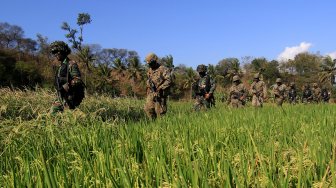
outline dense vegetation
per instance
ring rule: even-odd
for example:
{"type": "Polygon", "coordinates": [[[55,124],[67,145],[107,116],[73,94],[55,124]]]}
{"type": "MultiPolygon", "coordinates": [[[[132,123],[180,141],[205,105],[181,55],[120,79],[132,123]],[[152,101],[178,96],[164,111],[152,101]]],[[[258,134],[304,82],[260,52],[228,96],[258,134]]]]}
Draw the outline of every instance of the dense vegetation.
{"type": "MultiPolygon", "coordinates": [[[[99,45],[84,44],[83,29],[92,22],[90,15],[86,13],[80,13],[77,19],[77,28],[71,26],[66,22],[63,23],[61,29],[65,31],[65,37],[72,49],[71,59],[75,60],[79,63],[87,89],[88,93],[98,93],[110,96],[130,96],[138,98],[142,98],[145,94],[146,67],[142,62],[137,52],[133,50],[112,48],[104,48],[99,45]]],[[[300,53],[293,59],[280,62],[275,60],[268,60],[262,57],[252,57],[248,56],[239,58],[234,57],[230,58],[224,58],[216,63],[207,65],[209,74],[213,76],[217,82],[218,90],[222,91],[231,84],[231,80],[234,75],[241,75],[244,84],[249,85],[254,73],[262,72],[263,78],[267,85],[271,86],[277,77],[282,77],[285,83],[296,82],[299,89],[305,83],[319,82],[321,84],[326,86],[331,90],[335,90],[333,86],[335,78],[335,62],[329,56],[325,57],[318,54],[308,53],[300,53]]],[[[53,57],[49,54],[49,46],[50,42],[47,37],[37,34],[36,39],[26,38],[24,35],[24,30],[19,26],[8,24],[10,23],[0,23],[0,87],[22,88],[27,87],[33,89],[37,85],[48,88],[52,87],[55,65],[53,57]]],[[[197,75],[193,68],[182,65],[189,62],[178,62],[178,65],[174,65],[174,60],[172,55],[167,55],[161,58],[160,62],[164,65],[170,68],[174,77],[174,85],[171,91],[171,97],[175,99],[189,98],[191,85],[194,81],[197,75]]]]}
{"type": "Polygon", "coordinates": [[[170,102],[168,115],[156,121],[147,120],[142,110],[143,101],[131,99],[114,99],[104,96],[88,96],[78,110],[66,112],[53,117],[48,115],[49,105],[54,96],[51,92],[44,90],[32,91],[10,91],[3,88],[0,92],[1,99],[0,114],[0,184],[5,187],[46,187],[90,186],[139,187],[177,187],[198,186],[225,187],[229,186],[248,187],[323,187],[336,186],[335,158],[336,154],[335,105],[285,105],[282,110],[269,103],[262,109],[255,109],[251,107],[244,109],[232,109],[219,102],[216,107],[206,112],[192,112],[190,102],[170,102]]]}

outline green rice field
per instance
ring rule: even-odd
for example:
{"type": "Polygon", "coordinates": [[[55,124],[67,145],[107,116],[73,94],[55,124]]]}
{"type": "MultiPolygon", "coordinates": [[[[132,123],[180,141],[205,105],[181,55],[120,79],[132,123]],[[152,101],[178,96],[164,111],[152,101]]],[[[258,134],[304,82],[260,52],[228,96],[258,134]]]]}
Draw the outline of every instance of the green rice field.
{"type": "Polygon", "coordinates": [[[282,109],[272,104],[267,104],[261,110],[248,106],[243,109],[231,109],[224,103],[217,102],[216,107],[207,111],[193,112],[192,108],[193,102],[169,102],[167,115],[154,121],[147,119],[143,111],[144,100],[113,98],[106,96],[87,96],[78,109],[53,116],[49,115],[50,106],[55,96],[53,92],[45,90],[31,91],[11,91],[7,89],[0,89],[0,187],[336,187],[336,116],[334,104],[284,105],[282,109]]]}

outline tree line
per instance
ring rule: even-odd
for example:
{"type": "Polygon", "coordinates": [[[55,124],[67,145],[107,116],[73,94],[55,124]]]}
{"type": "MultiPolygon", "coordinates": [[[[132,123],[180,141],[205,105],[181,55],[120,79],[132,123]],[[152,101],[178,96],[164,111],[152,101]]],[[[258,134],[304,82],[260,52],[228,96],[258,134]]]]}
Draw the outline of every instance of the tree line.
{"type": "MultiPolygon", "coordinates": [[[[103,48],[99,45],[87,44],[84,43],[83,31],[85,26],[91,23],[91,16],[85,12],[78,15],[76,28],[71,27],[67,22],[64,22],[61,27],[65,32],[65,38],[72,47],[72,53],[70,57],[78,62],[83,75],[82,76],[87,88],[87,92],[94,94],[94,93],[103,94],[114,97],[121,97],[125,96],[132,97],[141,98],[145,96],[145,87],[147,67],[135,50],[112,48],[103,48]]],[[[330,57],[307,52],[297,54],[294,59],[281,62],[260,57],[226,58],[219,60],[217,64],[208,64],[208,73],[216,80],[218,93],[224,93],[231,84],[233,75],[239,75],[242,79],[243,83],[247,85],[251,83],[253,74],[258,73],[262,73],[262,78],[268,86],[273,85],[277,77],[282,78],[284,83],[295,82],[298,87],[302,87],[306,83],[311,83],[316,82],[327,87],[334,93],[335,78],[336,70],[335,65],[336,61],[330,57]]],[[[23,88],[28,88],[33,89],[37,86],[48,88],[52,88],[56,66],[53,58],[49,52],[49,48],[50,42],[47,37],[37,34],[35,39],[25,37],[23,29],[19,26],[3,22],[0,25],[0,87],[23,88]]],[[[172,55],[167,55],[160,58],[160,63],[166,66],[171,70],[174,83],[171,89],[171,98],[175,99],[190,98],[191,92],[191,86],[197,77],[197,73],[193,68],[182,64],[174,66],[174,59],[172,55]]]]}

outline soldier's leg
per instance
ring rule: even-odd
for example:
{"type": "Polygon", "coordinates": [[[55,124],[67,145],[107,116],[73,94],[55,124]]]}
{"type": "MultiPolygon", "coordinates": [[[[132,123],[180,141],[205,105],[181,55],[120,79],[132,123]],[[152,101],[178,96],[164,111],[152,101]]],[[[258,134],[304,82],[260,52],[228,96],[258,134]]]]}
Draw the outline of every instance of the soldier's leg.
{"type": "Polygon", "coordinates": [[[238,108],[242,108],[244,105],[242,101],[238,100],[237,101],[237,106],[238,108]]]}
{"type": "Polygon", "coordinates": [[[277,98],[276,100],[277,104],[277,106],[282,106],[283,100],[281,98],[277,98]]]}
{"type": "Polygon", "coordinates": [[[208,100],[204,99],[203,102],[203,107],[204,105],[207,109],[211,107],[211,101],[209,98],[208,100]]]}
{"type": "Polygon", "coordinates": [[[146,101],[144,108],[144,110],[146,114],[149,118],[154,119],[158,116],[156,116],[155,107],[155,103],[154,98],[155,98],[153,94],[151,93],[150,92],[147,96],[146,101]]]}
{"type": "Polygon", "coordinates": [[[253,94],[252,101],[252,106],[257,107],[258,105],[258,100],[256,96],[254,95],[253,94]]]}
{"type": "Polygon", "coordinates": [[[238,108],[238,100],[236,99],[231,99],[231,104],[230,102],[231,107],[236,108],[238,108]]]}
{"type": "Polygon", "coordinates": [[[201,97],[197,96],[195,100],[193,108],[195,111],[199,111],[202,107],[202,102],[201,97]]]}
{"type": "Polygon", "coordinates": [[[157,98],[158,103],[157,101],[155,104],[155,111],[158,117],[159,116],[163,116],[167,111],[167,98],[157,98]]]}
{"type": "Polygon", "coordinates": [[[260,96],[258,99],[258,107],[263,107],[264,100],[263,102],[263,100],[260,96]]]}
{"type": "Polygon", "coordinates": [[[62,101],[59,101],[61,100],[57,98],[53,103],[50,111],[50,114],[53,115],[57,114],[58,112],[62,112],[64,111],[64,107],[62,103],[62,101]]]}

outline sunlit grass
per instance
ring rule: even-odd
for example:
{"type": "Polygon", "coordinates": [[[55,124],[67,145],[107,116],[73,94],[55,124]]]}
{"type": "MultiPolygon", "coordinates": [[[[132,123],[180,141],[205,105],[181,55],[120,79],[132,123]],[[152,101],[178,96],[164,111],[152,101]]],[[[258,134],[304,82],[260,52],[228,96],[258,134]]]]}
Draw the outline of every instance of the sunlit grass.
{"type": "Polygon", "coordinates": [[[88,96],[78,110],[65,112],[54,117],[48,114],[53,97],[51,92],[42,90],[37,92],[12,92],[0,90],[1,97],[0,138],[0,167],[1,171],[0,184],[5,187],[35,187],[101,186],[112,187],[250,187],[336,187],[335,159],[336,155],[336,122],[335,105],[299,105],[293,106],[285,105],[283,110],[268,103],[263,109],[246,108],[242,109],[232,109],[219,102],[215,108],[205,112],[193,112],[191,102],[170,102],[168,115],[155,121],[147,120],[142,110],[143,101],[128,99],[114,99],[102,96],[88,96]]]}

